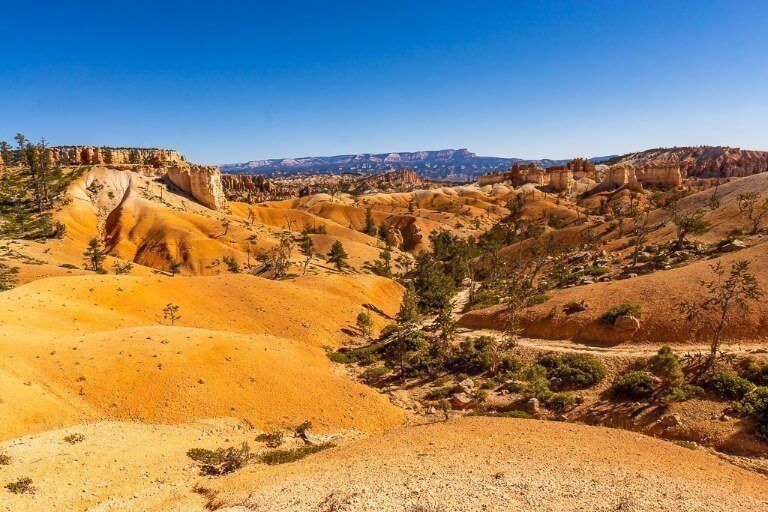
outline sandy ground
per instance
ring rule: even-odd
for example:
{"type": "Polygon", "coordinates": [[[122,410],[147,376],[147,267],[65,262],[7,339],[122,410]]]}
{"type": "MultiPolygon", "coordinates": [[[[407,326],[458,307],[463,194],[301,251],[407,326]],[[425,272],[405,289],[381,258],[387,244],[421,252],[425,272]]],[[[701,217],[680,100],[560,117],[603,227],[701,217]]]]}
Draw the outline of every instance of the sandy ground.
{"type": "Polygon", "coordinates": [[[315,456],[304,461],[275,468],[252,467],[210,485],[219,492],[218,499],[229,505],[242,505],[248,510],[330,511],[437,510],[614,511],[618,510],[645,511],[768,511],[768,481],[699,451],[691,451],[673,444],[622,431],[560,423],[510,419],[466,418],[446,423],[398,429],[379,437],[362,440],[315,456]]]}

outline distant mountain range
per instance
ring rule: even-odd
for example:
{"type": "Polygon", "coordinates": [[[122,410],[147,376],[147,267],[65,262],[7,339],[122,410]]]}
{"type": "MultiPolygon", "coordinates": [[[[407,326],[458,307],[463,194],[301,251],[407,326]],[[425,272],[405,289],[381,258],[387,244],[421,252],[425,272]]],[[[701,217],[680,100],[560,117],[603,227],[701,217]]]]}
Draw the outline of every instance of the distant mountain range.
{"type": "MultiPolygon", "coordinates": [[[[543,167],[562,165],[570,160],[554,160],[550,159],[532,160],[528,159],[479,156],[465,149],[448,149],[444,150],[372,154],[368,153],[322,157],[311,157],[259,160],[242,163],[225,164],[220,166],[222,172],[230,174],[258,174],[270,177],[305,175],[303,174],[378,173],[397,169],[410,168],[417,172],[423,178],[458,182],[473,180],[483,173],[506,169],[516,162],[525,163],[537,163],[543,167]]],[[[616,157],[612,155],[589,159],[595,164],[616,157]]]]}

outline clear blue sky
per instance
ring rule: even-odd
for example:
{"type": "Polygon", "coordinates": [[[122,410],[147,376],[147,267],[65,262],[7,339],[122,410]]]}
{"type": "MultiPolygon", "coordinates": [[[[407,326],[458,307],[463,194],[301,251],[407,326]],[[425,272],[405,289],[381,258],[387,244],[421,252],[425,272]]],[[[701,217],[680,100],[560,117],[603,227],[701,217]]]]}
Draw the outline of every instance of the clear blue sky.
{"type": "Polygon", "coordinates": [[[53,144],[174,147],[201,163],[228,163],[262,158],[466,147],[482,155],[559,158],[620,153],[657,146],[719,144],[768,150],[768,5],[767,1],[611,2],[497,1],[279,2],[71,1],[6,2],[0,13],[0,138],[8,140],[19,130],[34,139],[44,136],[53,144]]]}

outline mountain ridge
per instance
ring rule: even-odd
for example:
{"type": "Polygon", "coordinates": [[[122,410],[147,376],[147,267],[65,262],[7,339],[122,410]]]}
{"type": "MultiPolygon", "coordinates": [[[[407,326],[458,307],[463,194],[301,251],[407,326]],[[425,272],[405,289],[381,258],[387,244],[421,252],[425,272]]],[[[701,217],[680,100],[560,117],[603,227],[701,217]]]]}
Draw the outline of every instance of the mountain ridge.
{"type": "MultiPolygon", "coordinates": [[[[564,164],[570,159],[527,159],[512,157],[479,156],[465,148],[408,152],[364,153],[315,157],[285,158],[256,160],[240,163],[223,164],[218,167],[222,172],[230,174],[249,174],[256,173],[268,176],[289,176],[305,174],[315,174],[355,172],[362,173],[378,173],[408,167],[426,178],[453,181],[464,181],[473,179],[486,172],[507,168],[515,163],[537,163],[544,167],[564,164]]],[[[593,164],[616,156],[592,157],[593,164]]]]}

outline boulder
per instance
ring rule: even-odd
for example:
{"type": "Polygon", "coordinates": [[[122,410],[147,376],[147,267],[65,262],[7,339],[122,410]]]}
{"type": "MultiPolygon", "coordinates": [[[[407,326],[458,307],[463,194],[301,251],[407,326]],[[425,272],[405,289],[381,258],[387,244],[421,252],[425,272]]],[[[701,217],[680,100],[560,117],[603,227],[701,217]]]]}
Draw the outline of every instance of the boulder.
{"type": "Polygon", "coordinates": [[[743,249],[747,247],[746,243],[741,240],[736,239],[729,242],[720,247],[722,252],[732,252],[737,251],[743,249]]]}
{"type": "Polygon", "coordinates": [[[526,401],[524,409],[527,413],[534,416],[540,414],[540,403],[538,399],[534,398],[530,398],[530,399],[526,401]]]}
{"type": "Polygon", "coordinates": [[[629,315],[622,315],[617,317],[614,323],[614,328],[621,331],[634,331],[640,329],[640,321],[636,317],[629,315]]]}
{"type": "Polygon", "coordinates": [[[451,398],[451,404],[454,409],[460,410],[469,408],[474,405],[474,401],[471,396],[467,393],[454,393],[451,398]]]}
{"type": "Polygon", "coordinates": [[[471,392],[474,387],[474,382],[471,378],[467,378],[462,381],[458,384],[463,393],[467,393],[467,394],[471,393],[471,392]]]}

